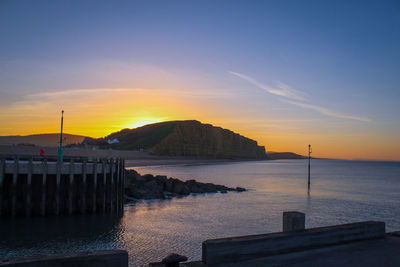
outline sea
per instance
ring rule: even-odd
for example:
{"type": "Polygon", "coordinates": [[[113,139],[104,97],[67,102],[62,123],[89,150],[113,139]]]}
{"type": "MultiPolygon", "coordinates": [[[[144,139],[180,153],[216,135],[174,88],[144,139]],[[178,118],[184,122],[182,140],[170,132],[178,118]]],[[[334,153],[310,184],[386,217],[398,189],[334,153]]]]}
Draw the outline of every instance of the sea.
{"type": "Polygon", "coordinates": [[[204,240],[224,237],[278,232],[282,230],[282,212],[287,211],[298,211],[306,213],[306,228],[332,225],[371,220],[386,222],[386,232],[400,231],[400,162],[356,161],[311,159],[311,190],[307,191],[307,160],[281,160],[236,162],[212,164],[140,167],[134,168],[141,174],[165,175],[184,180],[195,179],[202,182],[209,182],[234,187],[239,186],[249,189],[245,192],[212,193],[192,195],[165,200],[148,200],[125,205],[123,217],[116,218],[105,215],[98,215],[33,218],[0,219],[0,259],[47,254],[76,252],[88,250],[109,249],[123,249],[129,251],[129,266],[146,266],[150,262],[159,261],[172,252],[187,256],[191,260],[201,260],[201,245],[204,240]]]}

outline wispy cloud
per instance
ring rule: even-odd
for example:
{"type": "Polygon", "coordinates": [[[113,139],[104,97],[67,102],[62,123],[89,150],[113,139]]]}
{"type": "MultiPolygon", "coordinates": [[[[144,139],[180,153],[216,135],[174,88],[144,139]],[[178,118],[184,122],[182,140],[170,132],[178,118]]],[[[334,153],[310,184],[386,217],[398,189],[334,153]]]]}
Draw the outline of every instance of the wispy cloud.
{"type": "Polygon", "coordinates": [[[135,88],[134,89],[128,88],[97,88],[95,89],[75,89],[56,91],[44,91],[31,94],[30,94],[25,97],[29,98],[33,98],[52,97],[57,97],[70,96],[88,94],[98,94],[108,92],[115,92],[113,93],[122,92],[127,92],[135,90],[136,91],[142,90],[143,91],[145,89],[135,88]]]}
{"type": "Polygon", "coordinates": [[[307,100],[303,97],[306,93],[296,90],[290,86],[282,82],[278,81],[277,84],[277,88],[274,88],[261,83],[249,76],[239,73],[231,71],[227,71],[231,74],[245,80],[254,85],[267,92],[278,96],[283,97],[282,102],[297,106],[306,109],[310,109],[327,116],[338,118],[368,122],[370,121],[370,119],[363,117],[348,115],[333,111],[324,107],[319,106],[307,103],[303,103],[307,100]],[[298,101],[292,101],[296,99],[298,101]],[[302,100],[304,102],[298,102],[302,100]]]}
{"type": "Polygon", "coordinates": [[[369,122],[371,120],[370,119],[362,117],[355,116],[338,113],[336,112],[323,107],[310,104],[287,100],[280,100],[283,102],[298,106],[305,109],[310,109],[318,112],[325,115],[332,117],[347,119],[361,121],[365,122],[369,122]]]}
{"type": "Polygon", "coordinates": [[[247,81],[261,89],[271,94],[292,99],[301,100],[305,100],[303,96],[301,96],[305,94],[303,92],[296,90],[285,84],[281,82],[277,82],[277,88],[272,87],[261,83],[251,77],[248,76],[243,74],[231,71],[227,71],[231,74],[247,81]]]}
{"type": "Polygon", "coordinates": [[[236,97],[233,93],[227,90],[222,89],[204,90],[185,90],[165,88],[93,88],[91,89],[72,89],[56,91],[45,91],[29,94],[24,97],[26,99],[49,98],[53,98],[73,96],[79,96],[95,94],[98,95],[105,93],[111,93],[115,94],[120,93],[132,93],[155,94],[171,94],[189,97],[219,98],[236,97]]]}

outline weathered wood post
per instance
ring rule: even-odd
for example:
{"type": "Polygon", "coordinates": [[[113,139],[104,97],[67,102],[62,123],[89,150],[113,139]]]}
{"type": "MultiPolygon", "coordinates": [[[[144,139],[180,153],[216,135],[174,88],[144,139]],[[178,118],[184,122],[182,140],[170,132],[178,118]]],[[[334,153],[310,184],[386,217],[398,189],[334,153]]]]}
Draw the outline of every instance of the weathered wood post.
{"type": "Polygon", "coordinates": [[[125,166],[125,162],[126,161],[122,160],[122,167],[121,184],[121,210],[122,214],[124,210],[124,206],[125,196],[124,198],[125,192],[125,177],[126,173],[125,166]]]}
{"type": "Polygon", "coordinates": [[[32,197],[32,182],[33,164],[33,157],[30,157],[29,159],[28,166],[27,183],[26,202],[26,215],[27,217],[31,216],[32,210],[31,195],[32,197]]]}
{"type": "Polygon", "coordinates": [[[96,157],[93,161],[93,190],[92,209],[92,213],[96,213],[96,203],[97,205],[96,199],[97,193],[96,195],[97,190],[97,186],[98,172],[97,168],[98,166],[98,160],[96,157]]]}
{"type": "Polygon", "coordinates": [[[104,158],[102,161],[103,180],[103,192],[102,196],[103,200],[102,212],[105,213],[106,211],[106,200],[107,194],[106,196],[107,188],[106,184],[107,180],[107,174],[106,176],[107,168],[107,162],[104,158]]]}
{"type": "Polygon", "coordinates": [[[58,158],[56,165],[56,182],[55,199],[55,209],[54,211],[55,215],[59,215],[60,205],[60,189],[61,173],[62,163],[60,158],[58,158]]]}
{"type": "Polygon", "coordinates": [[[86,213],[86,191],[87,183],[87,166],[86,161],[87,160],[83,159],[82,164],[82,180],[81,197],[81,213],[84,214],[86,213]]]}
{"type": "Polygon", "coordinates": [[[3,203],[2,199],[4,194],[3,193],[4,183],[5,169],[6,165],[5,158],[1,158],[0,167],[0,215],[1,217],[3,213],[2,206],[3,203]]]}
{"type": "Polygon", "coordinates": [[[124,160],[120,158],[101,159],[97,158],[92,159],[82,158],[69,158],[65,163],[50,157],[37,158],[30,156],[2,156],[0,160],[0,216],[41,216],[79,213],[83,214],[90,213],[101,213],[119,214],[123,213],[124,195],[124,160]],[[91,178],[93,173],[93,185],[91,178]]]}
{"type": "Polygon", "coordinates": [[[14,217],[16,216],[16,211],[17,207],[16,206],[17,188],[18,169],[18,165],[19,161],[18,157],[14,157],[13,176],[11,188],[12,205],[11,206],[11,216],[14,217]]]}
{"type": "Polygon", "coordinates": [[[121,215],[123,212],[123,196],[124,192],[123,187],[123,176],[125,171],[123,167],[123,164],[124,160],[122,159],[120,159],[120,165],[119,163],[120,168],[119,185],[119,211],[121,215]]]}
{"type": "Polygon", "coordinates": [[[114,174],[115,170],[114,161],[112,157],[110,160],[110,174],[111,178],[110,183],[110,213],[113,213],[114,211],[114,183],[115,185],[114,178],[114,174]]]}
{"type": "Polygon", "coordinates": [[[119,186],[120,170],[120,160],[118,157],[116,160],[116,178],[115,189],[116,193],[115,200],[116,205],[115,209],[117,213],[118,215],[119,213],[119,207],[120,209],[119,202],[119,194],[120,194],[119,190],[119,186]]]}
{"type": "Polygon", "coordinates": [[[300,230],[304,230],[305,228],[305,214],[300,212],[294,211],[291,211],[287,212],[283,212],[283,232],[293,231],[300,230]]]}
{"type": "Polygon", "coordinates": [[[42,162],[42,176],[41,201],[41,214],[43,217],[46,213],[46,203],[47,179],[47,175],[48,167],[47,160],[45,157],[42,162]]]}
{"type": "Polygon", "coordinates": [[[71,214],[73,213],[73,191],[74,177],[75,171],[74,164],[74,160],[71,156],[70,160],[69,165],[70,163],[69,170],[69,176],[68,195],[68,213],[71,214]]]}

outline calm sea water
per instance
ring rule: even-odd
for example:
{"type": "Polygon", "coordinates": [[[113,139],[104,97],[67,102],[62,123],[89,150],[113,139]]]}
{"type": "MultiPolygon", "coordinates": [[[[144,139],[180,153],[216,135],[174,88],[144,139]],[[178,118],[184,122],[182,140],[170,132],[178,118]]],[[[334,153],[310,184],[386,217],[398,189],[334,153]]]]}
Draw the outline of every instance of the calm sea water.
{"type": "Polygon", "coordinates": [[[311,193],[307,195],[307,164],[305,160],[278,160],[276,161],[245,162],[208,165],[191,165],[147,167],[134,168],[142,174],[148,173],[165,175],[185,180],[189,179],[249,188],[248,192],[238,193],[193,195],[169,200],[144,201],[125,207],[123,218],[114,218],[106,216],[83,216],[19,219],[1,219],[0,224],[0,258],[51,253],[61,253],[94,249],[104,249],[117,248],[129,250],[130,266],[141,266],[153,261],[159,260],[171,252],[183,254],[194,260],[201,258],[201,242],[207,239],[237,235],[255,234],[280,231],[282,212],[290,210],[306,212],[306,227],[323,226],[368,220],[376,220],[385,221],[387,231],[400,230],[400,162],[369,162],[326,160],[313,160],[311,193]]]}

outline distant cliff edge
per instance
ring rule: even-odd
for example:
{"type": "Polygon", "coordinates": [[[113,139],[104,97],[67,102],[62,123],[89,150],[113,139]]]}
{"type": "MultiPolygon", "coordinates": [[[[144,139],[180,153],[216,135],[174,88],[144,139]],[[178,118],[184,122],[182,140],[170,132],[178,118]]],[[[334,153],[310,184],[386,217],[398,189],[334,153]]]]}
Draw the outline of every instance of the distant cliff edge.
{"type": "MultiPolygon", "coordinates": [[[[58,133],[52,133],[48,134],[39,134],[20,136],[21,135],[9,136],[0,136],[0,145],[15,145],[30,146],[28,145],[35,146],[45,146],[54,147],[59,146],[60,134],[58,133]]],[[[85,138],[85,136],[69,134],[65,133],[63,135],[63,144],[68,145],[81,143],[85,138]]]]}
{"type": "Polygon", "coordinates": [[[144,150],[154,155],[177,156],[209,157],[212,158],[237,158],[260,159],[267,158],[265,147],[259,146],[257,142],[226,129],[208,124],[204,124],[195,120],[189,120],[185,121],[172,121],[153,124],[148,125],[134,129],[124,129],[118,132],[113,133],[106,137],[98,139],[86,138],[82,143],[91,146],[97,146],[101,148],[108,148],[126,150],[144,150]]]}

